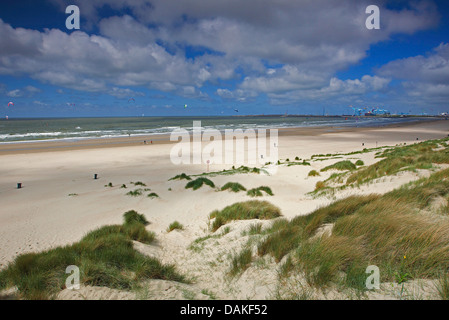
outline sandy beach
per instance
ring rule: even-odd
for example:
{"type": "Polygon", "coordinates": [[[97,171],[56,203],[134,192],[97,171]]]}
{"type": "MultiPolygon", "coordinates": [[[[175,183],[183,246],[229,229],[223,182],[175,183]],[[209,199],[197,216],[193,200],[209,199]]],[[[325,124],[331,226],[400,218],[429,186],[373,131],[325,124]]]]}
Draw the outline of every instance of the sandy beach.
{"type": "MultiPolygon", "coordinates": [[[[0,145],[0,194],[2,206],[0,213],[0,268],[4,268],[20,254],[41,251],[75,242],[88,232],[105,225],[121,223],[123,213],[132,209],[144,214],[150,223],[146,229],[156,232],[157,245],[147,246],[136,243],[136,247],[143,252],[157,257],[165,263],[174,263],[179,270],[195,277],[196,282],[187,289],[178,288],[175,284],[161,281],[153,281],[148,298],[155,299],[183,298],[182,292],[189,290],[196,293],[195,299],[207,298],[202,289],[214,292],[217,299],[272,299],[276,275],[275,269],[267,267],[252,268],[233,283],[225,280],[223,274],[229,264],[227,260],[212,262],[237,250],[245,241],[240,232],[254,221],[237,221],[230,224],[232,232],[218,240],[219,246],[212,243],[198,255],[187,248],[195,239],[208,235],[208,217],[211,212],[237,202],[251,199],[244,193],[218,192],[211,188],[204,187],[198,190],[185,189],[185,181],[168,181],[180,172],[192,175],[207,172],[206,164],[175,165],[170,160],[170,151],[174,144],[165,136],[150,136],[69,142],[25,143],[0,145]],[[141,181],[153,192],[158,194],[160,198],[134,197],[126,195],[136,181],[141,181]],[[185,229],[167,232],[167,228],[176,219],[185,229]],[[21,189],[16,188],[18,183],[23,184],[21,189]],[[120,188],[124,183],[128,189],[120,188]]],[[[447,138],[449,131],[449,121],[435,121],[376,128],[283,129],[279,131],[278,155],[281,160],[298,158],[307,159],[316,154],[345,153],[371,148],[409,144],[431,139],[447,138]]],[[[279,166],[274,175],[256,174],[220,175],[211,178],[217,187],[229,182],[239,182],[248,189],[267,184],[273,191],[275,196],[263,198],[278,207],[286,219],[309,213],[333,200],[325,197],[314,198],[306,194],[314,190],[316,182],[330,176],[331,172],[322,173],[322,177],[307,177],[308,172],[313,169],[318,170],[336,160],[315,161],[309,166],[279,166]]],[[[337,199],[352,194],[384,193],[420,176],[415,173],[405,173],[386,181],[354,190],[346,190],[336,195],[337,199]]],[[[107,289],[99,290],[85,288],[77,293],[64,291],[60,297],[64,299],[78,298],[81,293],[91,298],[135,298],[134,295],[107,289]]],[[[374,151],[345,158],[362,160],[367,166],[376,162],[374,151]]],[[[210,165],[209,171],[230,170],[230,165],[210,165]]]]}

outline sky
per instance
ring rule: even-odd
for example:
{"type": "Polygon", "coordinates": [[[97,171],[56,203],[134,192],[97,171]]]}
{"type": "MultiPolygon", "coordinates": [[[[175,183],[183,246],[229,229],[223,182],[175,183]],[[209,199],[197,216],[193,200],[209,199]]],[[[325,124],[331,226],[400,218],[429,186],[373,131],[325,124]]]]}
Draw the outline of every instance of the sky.
{"type": "Polygon", "coordinates": [[[419,0],[413,1],[391,0],[193,0],[12,0],[0,2],[0,118],[42,117],[167,116],[215,116],[268,114],[354,114],[352,108],[386,108],[393,114],[437,114],[449,111],[449,0],[419,0]],[[75,4],[79,9],[79,29],[67,29],[66,20],[74,21],[65,8],[75,4]],[[379,29],[369,29],[366,24],[372,13],[365,10],[372,4],[379,8],[379,29]]]}

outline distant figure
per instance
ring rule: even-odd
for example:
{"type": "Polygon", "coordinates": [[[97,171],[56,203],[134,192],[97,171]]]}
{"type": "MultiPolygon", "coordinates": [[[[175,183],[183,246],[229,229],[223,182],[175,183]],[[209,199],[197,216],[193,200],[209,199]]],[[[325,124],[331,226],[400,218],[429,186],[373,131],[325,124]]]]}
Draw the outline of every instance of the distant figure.
{"type": "Polygon", "coordinates": [[[146,144],[146,140],[144,140],[144,144],[146,144]]]}
{"type": "Polygon", "coordinates": [[[364,146],[364,143],[362,143],[362,146],[364,146]]]}
{"type": "Polygon", "coordinates": [[[151,139],[151,143],[152,145],[152,141],[151,139]]]}

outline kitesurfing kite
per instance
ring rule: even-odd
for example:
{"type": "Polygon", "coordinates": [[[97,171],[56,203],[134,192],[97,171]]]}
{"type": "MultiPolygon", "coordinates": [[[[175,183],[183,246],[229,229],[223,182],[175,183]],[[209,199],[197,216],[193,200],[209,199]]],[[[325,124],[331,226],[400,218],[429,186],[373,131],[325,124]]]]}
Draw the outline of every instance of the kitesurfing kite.
{"type": "Polygon", "coordinates": [[[135,102],[135,99],[133,98],[131,98],[127,101],[130,102],[131,100],[135,102]]]}
{"type": "Polygon", "coordinates": [[[10,106],[14,106],[14,103],[13,102],[9,102],[8,104],[8,108],[10,106]]]}
{"type": "Polygon", "coordinates": [[[186,105],[185,103],[184,108],[187,108],[187,104],[186,105]]]}
{"type": "Polygon", "coordinates": [[[240,112],[236,109],[234,109],[235,112],[240,112]]]}

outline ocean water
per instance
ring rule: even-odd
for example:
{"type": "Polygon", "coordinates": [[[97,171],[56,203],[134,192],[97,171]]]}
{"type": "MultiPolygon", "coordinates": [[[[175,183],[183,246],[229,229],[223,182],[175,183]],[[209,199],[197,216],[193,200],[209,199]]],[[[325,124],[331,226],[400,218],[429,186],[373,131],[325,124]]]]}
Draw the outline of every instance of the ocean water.
{"type": "Polygon", "coordinates": [[[416,118],[378,117],[356,117],[328,116],[324,117],[310,116],[230,116],[226,117],[143,117],[89,118],[36,118],[0,119],[0,143],[15,143],[29,141],[54,140],[68,139],[73,140],[96,138],[125,137],[131,135],[155,135],[171,133],[175,129],[179,127],[188,130],[192,129],[193,121],[201,121],[202,128],[207,129],[211,128],[220,130],[231,129],[261,129],[299,127],[332,126],[343,127],[352,126],[356,127],[373,126],[382,126],[395,123],[420,120],[416,118]]]}

